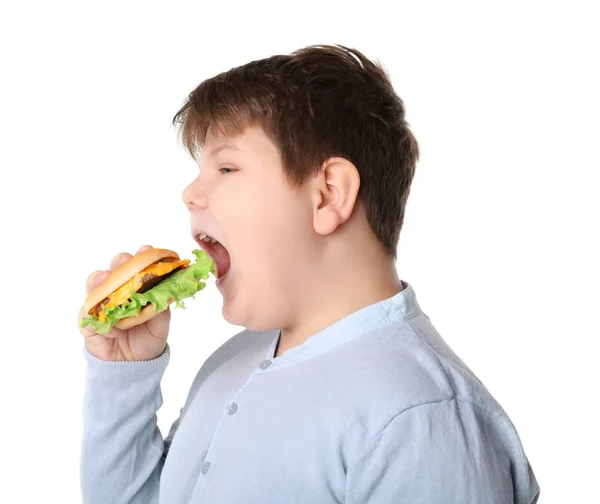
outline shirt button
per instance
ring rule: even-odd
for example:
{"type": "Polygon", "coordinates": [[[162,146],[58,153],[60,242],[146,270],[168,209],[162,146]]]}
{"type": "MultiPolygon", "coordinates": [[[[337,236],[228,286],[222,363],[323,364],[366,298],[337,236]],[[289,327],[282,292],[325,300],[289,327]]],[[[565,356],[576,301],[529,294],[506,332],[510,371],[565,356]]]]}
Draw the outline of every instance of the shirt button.
{"type": "Polygon", "coordinates": [[[238,407],[237,403],[233,402],[228,408],[227,411],[230,416],[234,414],[237,411],[238,407]]]}
{"type": "Polygon", "coordinates": [[[259,365],[260,369],[264,369],[263,370],[267,368],[271,365],[271,361],[267,359],[267,360],[262,361],[259,365]]]}
{"type": "Polygon", "coordinates": [[[208,471],[210,467],[210,462],[205,462],[202,467],[201,470],[202,474],[206,474],[208,471]]]}

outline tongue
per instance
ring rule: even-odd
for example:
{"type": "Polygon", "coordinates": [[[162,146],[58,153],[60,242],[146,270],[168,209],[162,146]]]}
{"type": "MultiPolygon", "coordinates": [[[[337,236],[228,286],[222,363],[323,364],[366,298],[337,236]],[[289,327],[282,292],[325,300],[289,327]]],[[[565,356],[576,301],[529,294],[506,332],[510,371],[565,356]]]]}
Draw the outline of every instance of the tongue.
{"type": "Polygon", "coordinates": [[[224,246],[217,242],[218,243],[211,244],[213,253],[212,257],[215,262],[217,271],[217,278],[221,278],[223,276],[228,272],[230,268],[231,260],[230,256],[228,252],[224,246]]]}

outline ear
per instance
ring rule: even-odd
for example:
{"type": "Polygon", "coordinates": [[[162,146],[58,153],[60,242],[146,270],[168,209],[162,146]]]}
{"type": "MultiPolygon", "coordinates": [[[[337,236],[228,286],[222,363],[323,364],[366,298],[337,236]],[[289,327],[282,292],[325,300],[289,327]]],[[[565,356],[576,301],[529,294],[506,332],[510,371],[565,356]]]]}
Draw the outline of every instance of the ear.
{"type": "Polygon", "coordinates": [[[360,185],[360,177],[357,169],[353,163],[346,159],[339,157],[333,157],[326,160],[315,178],[312,192],[313,200],[313,225],[316,232],[322,235],[330,234],[340,225],[349,219],[355,206],[360,185]]]}

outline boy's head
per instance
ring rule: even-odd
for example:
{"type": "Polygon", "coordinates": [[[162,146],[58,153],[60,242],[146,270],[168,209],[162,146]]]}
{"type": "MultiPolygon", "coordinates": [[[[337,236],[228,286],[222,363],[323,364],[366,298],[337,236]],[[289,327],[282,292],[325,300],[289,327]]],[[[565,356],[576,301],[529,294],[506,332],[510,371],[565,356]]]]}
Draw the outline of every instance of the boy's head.
{"type": "Polygon", "coordinates": [[[173,120],[187,149],[201,167],[198,177],[186,188],[182,196],[191,214],[192,232],[202,231],[220,241],[230,256],[230,270],[219,286],[224,298],[223,314],[229,322],[256,330],[276,329],[296,323],[295,318],[318,310],[319,291],[335,295],[336,285],[347,290],[344,281],[360,279],[355,288],[369,282],[369,273],[381,263],[394,263],[407,200],[418,157],[418,145],[405,120],[403,103],[394,91],[385,71],[358,51],[340,46],[311,46],[286,55],[279,55],[247,63],[202,82],[189,96],[173,120]]]}

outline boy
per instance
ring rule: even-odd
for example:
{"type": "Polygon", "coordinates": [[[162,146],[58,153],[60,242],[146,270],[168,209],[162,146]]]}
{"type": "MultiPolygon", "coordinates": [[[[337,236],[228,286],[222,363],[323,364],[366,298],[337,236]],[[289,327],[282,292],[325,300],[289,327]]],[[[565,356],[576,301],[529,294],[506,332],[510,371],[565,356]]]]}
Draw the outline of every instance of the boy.
{"type": "MultiPolygon", "coordinates": [[[[181,413],[164,441],[156,425],[156,413],[162,402],[159,383],[169,361],[168,332],[169,310],[132,330],[99,335],[85,329],[87,371],[82,454],[82,489],[86,503],[347,503],[505,503],[532,504],[538,500],[539,487],[512,422],[484,386],[446,344],[419,306],[412,285],[398,278],[395,267],[396,249],[419,148],[404,118],[404,109],[385,72],[357,51],[341,46],[312,46],[295,52],[252,62],[200,83],[174,118],[186,147],[200,165],[199,175],[182,193],[190,213],[192,236],[209,235],[225,249],[218,257],[224,319],[247,328],[222,345],[200,368],[181,413]]],[[[108,272],[96,272],[88,278],[88,291],[104,279],[108,272]]],[[[132,256],[120,253],[111,263],[111,270],[132,256]]]]}

